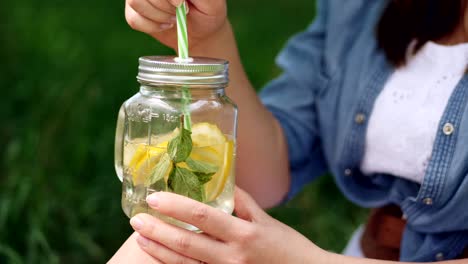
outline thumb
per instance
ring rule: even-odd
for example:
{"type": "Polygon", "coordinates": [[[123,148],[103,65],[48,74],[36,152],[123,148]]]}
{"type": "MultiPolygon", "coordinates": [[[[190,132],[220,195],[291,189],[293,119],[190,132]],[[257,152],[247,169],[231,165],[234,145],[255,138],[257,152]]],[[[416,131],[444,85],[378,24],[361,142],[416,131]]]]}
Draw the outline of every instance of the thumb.
{"type": "Polygon", "coordinates": [[[235,209],[234,209],[236,216],[242,219],[247,221],[252,222],[258,221],[260,217],[264,215],[265,213],[261,208],[249,194],[240,188],[236,186],[235,191],[235,209]]]}

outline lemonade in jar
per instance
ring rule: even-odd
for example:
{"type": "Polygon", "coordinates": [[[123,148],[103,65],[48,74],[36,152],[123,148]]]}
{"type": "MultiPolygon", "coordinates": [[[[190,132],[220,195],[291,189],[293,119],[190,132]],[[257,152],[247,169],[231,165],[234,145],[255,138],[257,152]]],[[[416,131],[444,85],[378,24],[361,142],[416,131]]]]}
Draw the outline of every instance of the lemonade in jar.
{"type": "Polygon", "coordinates": [[[177,62],[174,57],[153,56],[140,58],[138,78],[140,85],[140,91],[124,103],[120,110],[117,126],[115,148],[115,166],[118,176],[123,183],[122,194],[122,208],[127,216],[131,217],[139,213],[148,213],[179,226],[193,230],[198,229],[185,223],[160,215],[146,204],[146,197],[154,192],[165,191],[176,193],[207,204],[231,214],[234,207],[234,174],[235,166],[237,111],[235,104],[225,95],[225,89],[228,83],[228,63],[222,60],[206,58],[194,58],[190,61],[177,62]]]}

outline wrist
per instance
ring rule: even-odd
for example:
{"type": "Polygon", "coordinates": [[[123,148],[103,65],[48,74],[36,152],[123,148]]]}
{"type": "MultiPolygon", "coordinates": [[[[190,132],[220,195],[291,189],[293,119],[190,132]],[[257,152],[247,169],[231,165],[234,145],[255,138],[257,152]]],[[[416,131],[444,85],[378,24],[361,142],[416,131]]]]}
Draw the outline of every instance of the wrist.
{"type": "Polygon", "coordinates": [[[318,247],[317,247],[315,251],[315,253],[312,259],[311,258],[311,263],[322,264],[331,264],[340,263],[342,262],[337,262],[337,258],[341,255],[331,252],[327,251],[318,247]]]}
{"type": "Polygon", "coordinates": [[[214,57],[223,59],[232,60],[233,56],[237,56],[237,49],[233,32],[230,22],[226,18],[226,20],[217,32],[213,34],[209,37],[202,40],[197,40],[195,45],[189,47],[189,53],[194,56],[214,57]]]}
{"type": "MultiPolygon", "coordinates": [[[[311,263],[322,264],[344,264],[342,263],[351,264],[382,263],[384,263],[379,261],[375,262],[374,263],[375,260],[360,258],[356,258],[343,255],[323,250],[320,251],[323,251],[314,258],[311,263]]],[[[383,261],[386,263],[391,263],[389,262],[383,261]]]]}

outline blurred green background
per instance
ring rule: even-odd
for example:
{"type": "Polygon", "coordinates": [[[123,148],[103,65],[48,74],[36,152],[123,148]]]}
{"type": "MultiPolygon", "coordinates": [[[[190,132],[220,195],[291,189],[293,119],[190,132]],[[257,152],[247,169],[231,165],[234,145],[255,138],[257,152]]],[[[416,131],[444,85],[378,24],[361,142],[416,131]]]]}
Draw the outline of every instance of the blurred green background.
{"type": "MultiPolygon", "coordinates": [[[[131,232],[128,222],[120,207],[121,184],[116,177],[113,166],[113,145],[116,116],[121,103],[139,90],[136,80],[137,58],[143,55],[174,54],[147,36],[131,30],[124,20],[124,1],[99,0],[50,0],[44,1],[17,0],[0,2],[0,86],[1,90],[0,117],[0,263],[103,263],[115,252],[131,232]]],[[[315,12],[315,2],[310,0],[285,1],[247,0],[229,1],[229,15],[234,27],[245,67],[255,87],[260,87],[280,73],[274,64],[275,56],[291,35],[305,28],[313,19],[315,12]]],[[[324,177],[307,187],[297,198],[285,205],[270,211],[271,215],[290,225],[324,248],[338,252],[342,250],[351,232],[365,218],[365,212],[346,202],[335,186],[331,177],[324,177]]]]}

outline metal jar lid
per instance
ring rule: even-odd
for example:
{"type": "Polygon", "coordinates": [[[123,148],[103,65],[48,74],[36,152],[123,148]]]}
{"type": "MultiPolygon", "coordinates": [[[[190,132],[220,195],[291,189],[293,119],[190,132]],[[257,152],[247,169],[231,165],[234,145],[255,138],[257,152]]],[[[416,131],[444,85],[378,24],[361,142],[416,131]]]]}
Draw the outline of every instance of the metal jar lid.
{"type": "Polygon", "coordinates": [[[151,84],[165,84],[188,85],[227,85],[228,81],[228,62],[224,60],[209,58],[197,57],[182,61],[178,61],[176,57],[162,56],[147,56],[139,58],[139,70],[137,78],[140,83],[151,84]]]}

